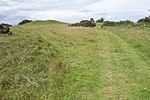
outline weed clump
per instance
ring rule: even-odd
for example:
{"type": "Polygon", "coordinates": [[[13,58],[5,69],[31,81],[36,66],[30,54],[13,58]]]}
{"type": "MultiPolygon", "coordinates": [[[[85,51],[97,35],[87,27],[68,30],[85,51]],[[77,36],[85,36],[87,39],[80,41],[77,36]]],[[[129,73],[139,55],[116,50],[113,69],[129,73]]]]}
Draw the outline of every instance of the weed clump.
{"type": "Polygon", "coordinates": [[[50,69],[51,67],[52,72],[56,73],[58,76],[58,74],[62,74],[66,72],[67,70],[68,72],[68,67],[66,62],[61,60],[57,60],[53,61],[50,65],[50,69]]]}
{"type": "Polygon", "coordinates": [[[21,25],[32,22],[32,20],[22,20],[22,21],[17,24],[20,25],[21,25]]]}
{"type": "Polygon", "coordinates": [[[96,25],[96,24],[93,18],[89,19],[91,20],[83,20],[78,23],[71,24],[68,26],[73,26],[80,27],[78,26],[87,27],[95,27],[96,25]]]}

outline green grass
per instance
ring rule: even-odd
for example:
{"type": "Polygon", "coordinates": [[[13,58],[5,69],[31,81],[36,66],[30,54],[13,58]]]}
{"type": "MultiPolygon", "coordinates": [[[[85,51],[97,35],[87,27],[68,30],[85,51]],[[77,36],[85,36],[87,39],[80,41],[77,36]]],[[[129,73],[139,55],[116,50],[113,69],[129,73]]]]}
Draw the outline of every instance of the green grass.
{"type": "Polygon", "coordinates": [[[74,100],[78,99],[93,100],[107,100],[111,99],[114,100],[118,99],[125,100],[148,100],[150,97],[150,40],[150,28],[126,27],[107,27],[101,28],[97,27],[93,28],[69,27],[65,24],[59,23],[54,23],[50,21],[46,23],[44,22],[35,22],[28,24],[20,26],[12,27],[11,29],[14,35],[10,36],[0,35],[0,99],[35,99],[39,100],[43,99],[62,100],[74,100]]]}

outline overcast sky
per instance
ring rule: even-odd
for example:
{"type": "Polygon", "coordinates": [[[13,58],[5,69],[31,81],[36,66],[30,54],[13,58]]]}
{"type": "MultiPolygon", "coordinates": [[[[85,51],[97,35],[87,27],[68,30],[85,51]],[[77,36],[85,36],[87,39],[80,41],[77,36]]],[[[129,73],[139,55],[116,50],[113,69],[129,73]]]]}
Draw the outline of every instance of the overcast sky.
{"type": "Polygon", "coordinates": [[[140,18],[147,16],[150,16],[150,0],[0,0],[0,23],[4,22],[6,23],[15,24],[24,19],[41,20],[53,19],[62,21],[67,22],[74,22],[79,21],[82,19],[86,19],[92,17],[96,19],[103,17],[107,20],[127,20],[127,19],[135,21],[140,18]]]}

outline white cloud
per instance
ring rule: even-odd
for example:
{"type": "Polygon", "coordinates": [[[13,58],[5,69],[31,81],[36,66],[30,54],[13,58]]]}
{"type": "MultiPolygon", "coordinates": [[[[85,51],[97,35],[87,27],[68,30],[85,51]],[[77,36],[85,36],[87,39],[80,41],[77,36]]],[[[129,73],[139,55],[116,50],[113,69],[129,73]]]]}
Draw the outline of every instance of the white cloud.
{"type": "Polygon", "coordinates": [[[148,10],[150,6],[150,0],[0,0],[0,22],[4,22],[17,23],[17,22],[26,18],[27,19],[39,20],[41,19],[45,20],[46,19],[54,19],[63,21],[72,22],[78,21],[84,18],[94,17],[95,18],[105,17],[105,18],[110,20],[123,19],[130,19],[134,20],[139,18],[142,17],[150,15],[150,11],[149,13],[148,10]]]}
{"type": "Polygon", "coordinates": [[[150,0],[105,0],[98,2],[90,5],[86,8],[91,9],[98,11],[96,10],[106,10],[111,12],[114,11],[114,12],[119,11],[135,11],[144,10],[148,10],[150,6],[150,0]]]}
{"type": "Polygon", "coordinates": [[[31,19],[35,19],[36,20],[41,19],[42,20],[53,19],[62,21],[71,22],[80,21],[78,20],[84,19],[90,17],[93,13],[94,12],[89,12],[91,11],[85,13],[81,11],[67,10],[51,10],[47,11],[37,12],[29,16],[31,19]]]}

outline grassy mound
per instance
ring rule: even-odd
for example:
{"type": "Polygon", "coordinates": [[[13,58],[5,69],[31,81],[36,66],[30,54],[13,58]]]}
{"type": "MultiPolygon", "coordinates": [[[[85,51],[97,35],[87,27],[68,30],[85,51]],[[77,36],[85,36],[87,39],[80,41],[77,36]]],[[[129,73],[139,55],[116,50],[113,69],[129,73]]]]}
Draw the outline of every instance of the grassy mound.
{"type": "Polygon", "coordinates": [[[36,20],[38,21],[33,21],[30,23],[28,24],[33,25],[37,25],[42,24],[40,25],[49,24],[67,24],[67,23],[54,20],[36,20]]]}

